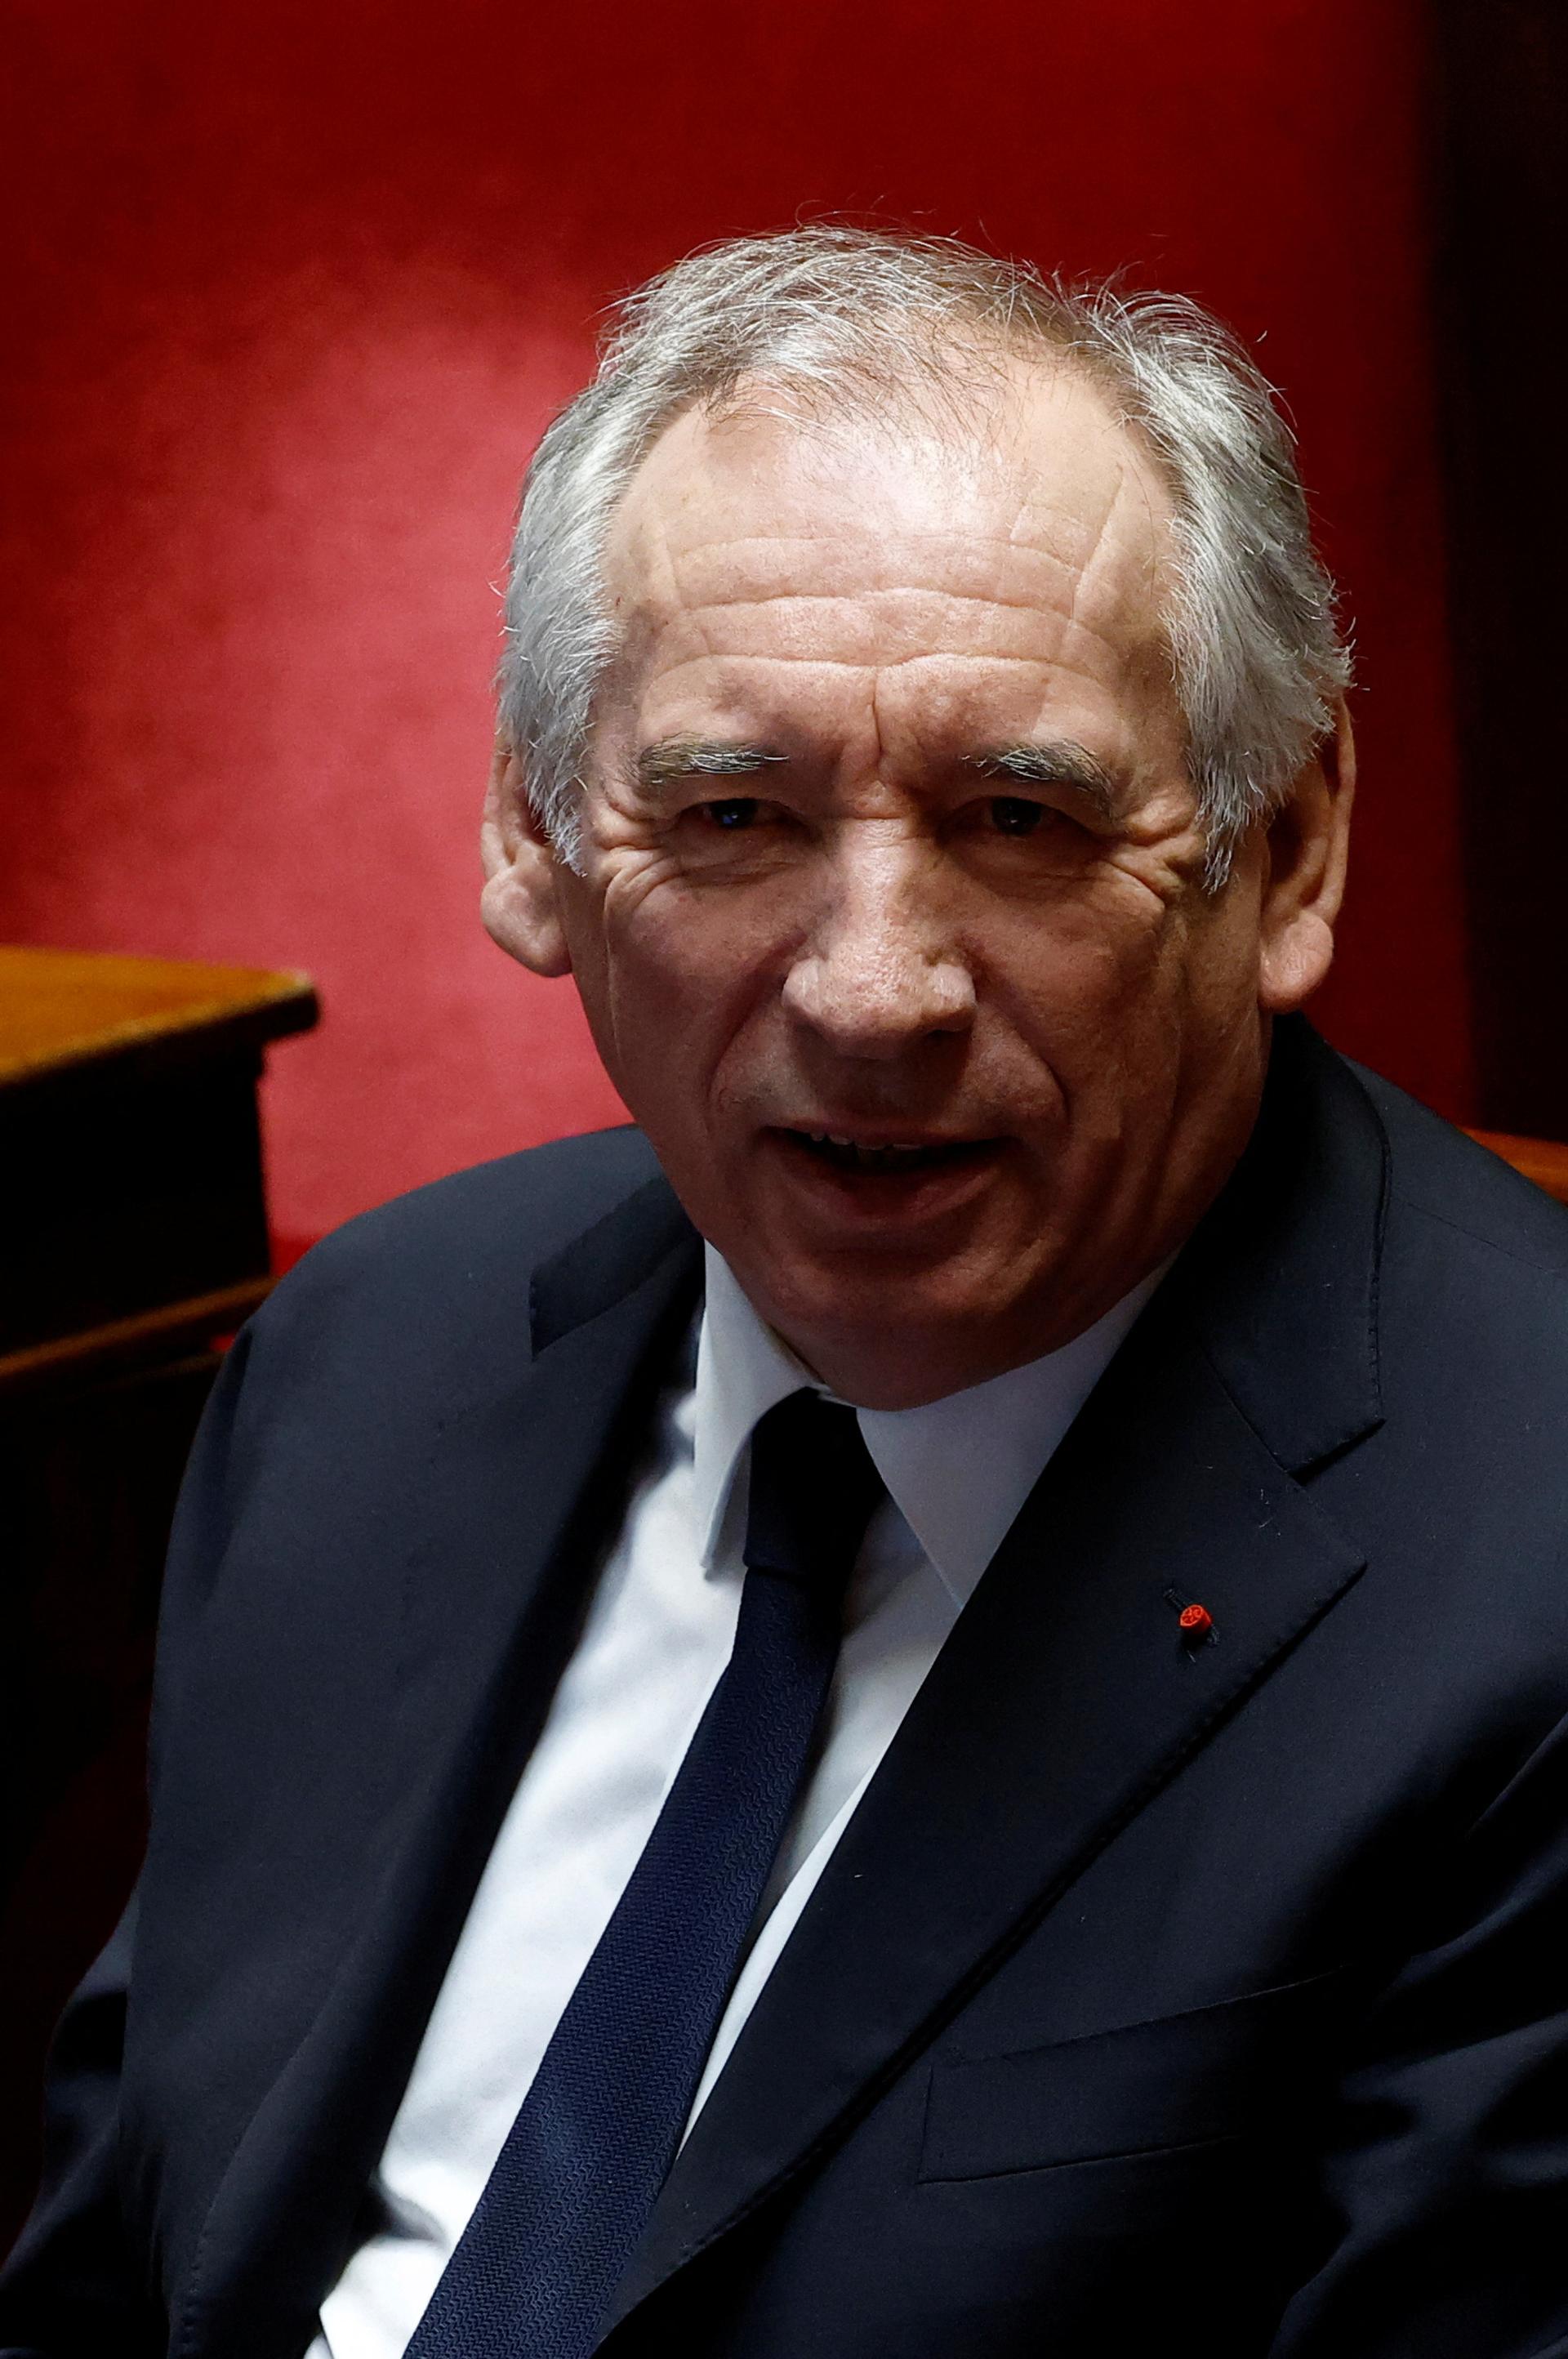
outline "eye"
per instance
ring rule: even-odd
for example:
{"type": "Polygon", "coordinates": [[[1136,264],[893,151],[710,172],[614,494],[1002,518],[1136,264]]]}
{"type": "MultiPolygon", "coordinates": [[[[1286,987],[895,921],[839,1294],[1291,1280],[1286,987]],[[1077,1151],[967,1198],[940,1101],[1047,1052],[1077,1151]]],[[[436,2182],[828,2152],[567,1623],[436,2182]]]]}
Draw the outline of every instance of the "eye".
{"type": "Polygon", "coordinates": [[[1048,816],[1046,806],[1024,799],[1005,796],[991,798],[989,808],[991,823],[998,832],[1012,836],[1025,836],[1036,831],[1048,816]]]}
{"type": "Polygon", "coordinates": [[[756,820],[761,806],[756,799],[730,798],[704,803],[699,807],[704,816],[712,825],[725,832],[739,832],[751,827],[756,820]]]}

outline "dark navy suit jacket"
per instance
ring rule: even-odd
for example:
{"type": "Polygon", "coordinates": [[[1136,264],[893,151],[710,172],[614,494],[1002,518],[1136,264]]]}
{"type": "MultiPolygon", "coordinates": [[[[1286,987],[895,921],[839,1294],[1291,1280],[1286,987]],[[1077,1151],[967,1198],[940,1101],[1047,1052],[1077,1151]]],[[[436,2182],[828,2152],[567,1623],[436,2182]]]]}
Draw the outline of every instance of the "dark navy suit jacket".
{"type": "MultiPolygon", "coordinates": [[[[1568,1215],[1394,1090],[1344,1065],[1299,1022],[1281,1027],[1263,1117],[1244,1162],[1084,1409],[965,1612],[854,1818],[673,2173],[619,2298],[606,2348],[712,2359],[1104,2359],[1187,2347],[1224,2359],[1547,2359],[1568,2337],[1568,1215]],[[1184,1641],[1176,1613],[1193,1600],[1213,1614],[1214,1644],[1184,1641]]],[[[156,1728],[153,1832],[138,1912],[81,1992],[59,2041],[50,2181],[0,2297],[0,2352],[61,2359],[296,2359],[365,2219],[365,2191],[480,1870],[569,1649],[653,1398],[697,1299],[698,1245],[637,1134],[568,1142],[447,1181],[355,1223],[310,1256],[235,1345],[197,1450],[171,1556],[156,1728]]]]}

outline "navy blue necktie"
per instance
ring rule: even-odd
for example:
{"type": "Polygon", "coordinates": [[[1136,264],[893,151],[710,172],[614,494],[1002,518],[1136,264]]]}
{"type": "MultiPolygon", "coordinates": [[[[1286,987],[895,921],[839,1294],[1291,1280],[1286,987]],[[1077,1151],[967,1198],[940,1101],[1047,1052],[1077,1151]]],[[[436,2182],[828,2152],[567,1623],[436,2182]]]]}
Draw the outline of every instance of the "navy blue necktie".
{"type": "Polygon", "coordinates": [[[406,2349],[406,2359],[581,2359],[597,2344],[611,2301],[675,2158],[696,2091],[810,1757],[838,1654],[845,1588],[881,1485],[851,1410],[801,1390],[766,1414],[753,1436],[744,1579],[734,1647],[636,1867],[565,2010],[475,2211],[406,2349]]]}

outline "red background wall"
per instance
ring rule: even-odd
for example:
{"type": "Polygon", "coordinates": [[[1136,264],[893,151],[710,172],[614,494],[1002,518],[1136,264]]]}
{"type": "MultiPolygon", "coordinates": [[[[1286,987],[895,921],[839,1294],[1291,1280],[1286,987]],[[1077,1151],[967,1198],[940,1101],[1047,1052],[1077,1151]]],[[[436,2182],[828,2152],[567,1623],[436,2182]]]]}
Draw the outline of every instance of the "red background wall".
{"type": "Polygon", "coordinates": [[[473,818],[487,749],[497,582],[518,475],[541,423],[587,373],[596,314],[615,292],[697,242],[831,208],[957,232],[1075,271],[1111,268],[1198,294],[1255,339],[1299,421],[1306,474],[1357,624],[1365,789],[1352,908],[1323,1015],[1331,1035],[1454,1114],[1469,1109],[1472,1080],[1427,319],[1419,23],[1413,0],[746,0],[539,13],[484,0],[217,9],[163,0],[11,0],[5,178],[20,235],[4,319],[8,473],[5,550],[16,617],[0,675],[0,933],[11,939],[308,968],[322,987],[323,1030],[276,1052],[266,1101],[276,1219],[303,1235],[448,1168],[617,1114],[569,993],[512,969],[478,929],[473,818]]]}

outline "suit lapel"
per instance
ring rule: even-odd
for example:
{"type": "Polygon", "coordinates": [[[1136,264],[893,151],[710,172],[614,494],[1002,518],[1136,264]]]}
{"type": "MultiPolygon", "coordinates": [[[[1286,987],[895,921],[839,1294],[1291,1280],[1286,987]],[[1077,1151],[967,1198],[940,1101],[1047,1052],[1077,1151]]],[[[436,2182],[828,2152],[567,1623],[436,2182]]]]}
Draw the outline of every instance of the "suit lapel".
{"type": "Polygon", "coordinates": [[[1079,1420],[966,1609],[837,1850],[680,2157],[617,2307],[620,2316],[769,2194],[861,2112],[1110,1838],[1356,1577],[1361,1562],[1260,1443],[1197,1349],[1165,1346],[1136,1376],[1119,1367],[1079,1420]],[[1210,1608],[1218,1641],[1187,1652],[1167,1592],[1210,1608]]]}
{"type": "MultiPolygon", "coordinates": [[[[198,2270],[185,2309],[189,2353],[253,2359],[308,2342],[319,2301],[354,2242],[354,2214],[380,2153],[483,1864],[575,1637],[599,1550],[620,1516],[633,1456],[697,1295],[698,1244],[664,1181],[656,1180],[589,1232],[535,1278],[532,1302],[535,1358],[519,1378],[457,1419],[437,1442],[422,1489],[420,1527],[405,1566],[400,1683],[387,1736],[396,1760],[396,1821],[330,1996],[284,2064],[249,2122],[207,2217],[198,2270]]],[[[363,1892],[362,1862],[345,1863],[345,1889],[363,1892]]]]}
{"type": "Polygon", "coordinates": [[[1376,1425],[1375,1281],[1384,1150],[1360,1089],[1309,1034],[1283,1027],[1268,1103],[1248,1158],[1056,1453],[946,1646],[825,1873],[676,2164],[616,2303],[611,2326],[845,2132],[1113,1836],[1358,1576],[1361,1552],[1325,1518],[1294,1475],[1376,1425]],[[1175,1617],[1188,1598],[1209,1607],[1217,1640],[1189,1651],[1175,1617]]]}
{"type": "MultiPolygon", "coordinates": [[[[1359,1551],[1324,1519],[1294,1476],[1376,1422],[1375,1287],[1381,1138],[1357,1084],[1302,1028],[1283,1027],[1269,1099],[1249,1157],[1059,1450],[953,1634],[847,1832],[673,2172],[617,2304],[617,2321],[840,2136],[1092,1858],[1357,1576],[1359,1551]],[[1187,1658],[1168,1593],[1198,1596],[1213,1612],[1220,1639],[1187,1658]]],[[[540,1275],[534,1299],[535,1361],[521,1380],[456,1421],[435,1453],[406,1576],[404,1677],[393,1729],[404,1804],[335,1989],[256,2107],[210,2210],[177,2344],[189,2359],[265,2359],[308,2342],[321,2295],[356,2241],[356,2198],[373,2170],[481,1869],[578,1630],[592,1560],[624,1502],[627,1471],[698,1281],[697,1242],[657,1180],[540,1275]]]]}

